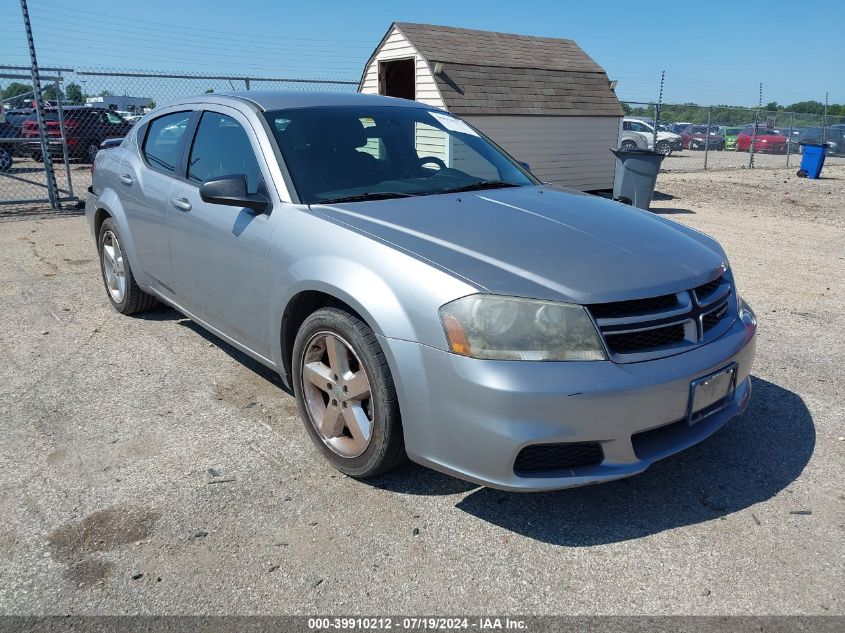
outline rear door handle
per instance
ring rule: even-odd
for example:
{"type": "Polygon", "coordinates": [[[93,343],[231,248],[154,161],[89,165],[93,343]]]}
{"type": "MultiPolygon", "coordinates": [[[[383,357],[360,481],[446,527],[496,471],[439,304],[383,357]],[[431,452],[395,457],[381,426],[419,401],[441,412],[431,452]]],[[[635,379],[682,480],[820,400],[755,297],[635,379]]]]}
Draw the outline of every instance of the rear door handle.
{"type": "Polygon", "coordinates": [[[130,186],[134,183],[133,179],[130,175],[126,174],[121,174],[119,177],[120,181],[124,184],[130,186]]]}
{"type": "Polygon", "coordinates": [[[184,212],[190,211],[192,207],[191,203],[185,198],[172,198],[171,201],[174,207],[184,212]]]}

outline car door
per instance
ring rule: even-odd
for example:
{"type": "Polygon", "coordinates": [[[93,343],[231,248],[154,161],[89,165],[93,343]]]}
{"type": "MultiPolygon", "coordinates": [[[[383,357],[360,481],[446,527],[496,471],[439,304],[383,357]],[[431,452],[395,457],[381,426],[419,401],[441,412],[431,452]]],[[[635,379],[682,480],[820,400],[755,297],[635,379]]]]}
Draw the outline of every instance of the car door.
{"type": "Polygon", "coordinates": [[[203,111],[185,159],[183,177],[173,186],[168,207],[170,245],[176,295],[185,308],[242,345],[265,357],[270,356],[268,253],[273,224],[272,210],[260,213],[249,209],[204,202],[200,197],[199,186],[211,179],[240,174],[246,175],[249,193],[267,193],[266,183],[271,181],[254,129],[241,113],[224,105],[203,111]]]}
{"type": "Polygon", "coordinates": [[[119,194],[142,269],[139,279],[167,293],[172,293],[171,261],[167,228],[167,213],[171,189],[176,180],[177,169],[186,139],[186,131],[196,112],[184,109],[168,112],[150,121],[138,131],[137,150],[126,152],[118,170],[119,194]],[[144,275],[153,278],[145,280],[144,275]]]}

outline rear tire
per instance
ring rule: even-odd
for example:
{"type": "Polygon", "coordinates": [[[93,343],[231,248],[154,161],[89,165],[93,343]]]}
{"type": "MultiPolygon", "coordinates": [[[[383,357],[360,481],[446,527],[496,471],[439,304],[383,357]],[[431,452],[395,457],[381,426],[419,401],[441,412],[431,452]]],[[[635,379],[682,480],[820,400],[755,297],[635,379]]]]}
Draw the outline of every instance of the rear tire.
{"type": "Polygon", "coordinates": [[[630,140],[625,140],[620,144],[620,149],[631,151],[629,150],[635,150],[637,149],[637,145],[634,141],[630,140]]]}
{"type": "Polygon", "coordinates": [[[360,319],[346,310],[338,307],[326,307],[315,312],[305,319],[296,336],[292,356],[293,384],[299,411],[307,432],[316,446],[336,469],[351,477],[368,478],[387,472],[407,460],[398,401],[391,373],[384,353],[373,331],[360,319]]]}
{"type": "Polygon", "coordinates": [[[0,148],[0,172],[4,172],[9,170],[12,166],[13,161],[12,154],[10,151],[4,148],[0,148]]]}
{"type": "Polygon", "coordinates": [[[670,156],[672,152],[672,148],[671,144],[667,141],[661,141],[656,144],[655,149],[657,152],[662,154],[665,156],[670,156]]]}
{"type": "Polygon", "coordinates": [[[97,153],[99,149],[99,145],[95,142],[89,139],[84,144],[85,149],[84,153],[82,157],[89,163],[93,163],[95,159],[97,153]]]}
{"type": "Polygon", "coordinates": [[[157,298],[141,290],[134,278],[128,259],[125,254],[124,241],[117,224],[112,218],[107,218],[101,226],[98,237],[98,250],[102,276],[109,301],[118,312],[125,315],[130,315],[150,310],[158,304],[157,298]]]}

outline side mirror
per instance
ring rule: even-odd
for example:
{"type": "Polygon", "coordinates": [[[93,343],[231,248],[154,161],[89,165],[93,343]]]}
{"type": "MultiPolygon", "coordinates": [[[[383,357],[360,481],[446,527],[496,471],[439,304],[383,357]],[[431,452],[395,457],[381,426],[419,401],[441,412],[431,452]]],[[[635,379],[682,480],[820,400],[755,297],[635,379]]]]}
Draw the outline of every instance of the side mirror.
{"type": "Polygon", "coordinates": [[[107,149],[119,146],[124,140],[121,136],[121,138],[111,138],[103,140],[99,145],[99,149],[107,149]]]}
{"type": "Polygon", "coordinates": [[[526,170],[530,172],[530,167],[529,163],[521,161],[518,161],[519,164],[526,170]]]}
{"type": "Polygon", "coordinates": [[[206,181],[200,188],[200,196],[202,200],[209,203],[246,208],[259,212],[266,212],[271,205],[268,198],[260,194],[247,194],[247,179],[245,175],[239,174],[206,181]]]}

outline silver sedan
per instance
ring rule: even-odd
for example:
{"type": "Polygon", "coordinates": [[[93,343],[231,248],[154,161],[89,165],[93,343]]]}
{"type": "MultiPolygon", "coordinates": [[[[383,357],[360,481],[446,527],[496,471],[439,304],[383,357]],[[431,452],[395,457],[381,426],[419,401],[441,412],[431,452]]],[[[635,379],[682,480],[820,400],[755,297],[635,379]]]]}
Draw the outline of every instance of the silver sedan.
{"type": "Polygon", "coordinates": [[[99,251],[107,297],[119,312],[129,315],[166,303],[278,373],[295,393],[303,423],[314,444],[337,469],[356,478],[378,475],[409,459],[461,478],[504,489],[539,490],[584,485],[636,474],[662,458],[704,439],[745,409],[749,399],[756,326],[754,314],[738,295],[727,256],[713,238],[663,218],[606,200],[542,183],[477,130],[452,114],[418,103],[377,96],[304,93],[246,92],[186,99],[146,114],[119,146],[98,153],[85,209],[99,251]]]}

